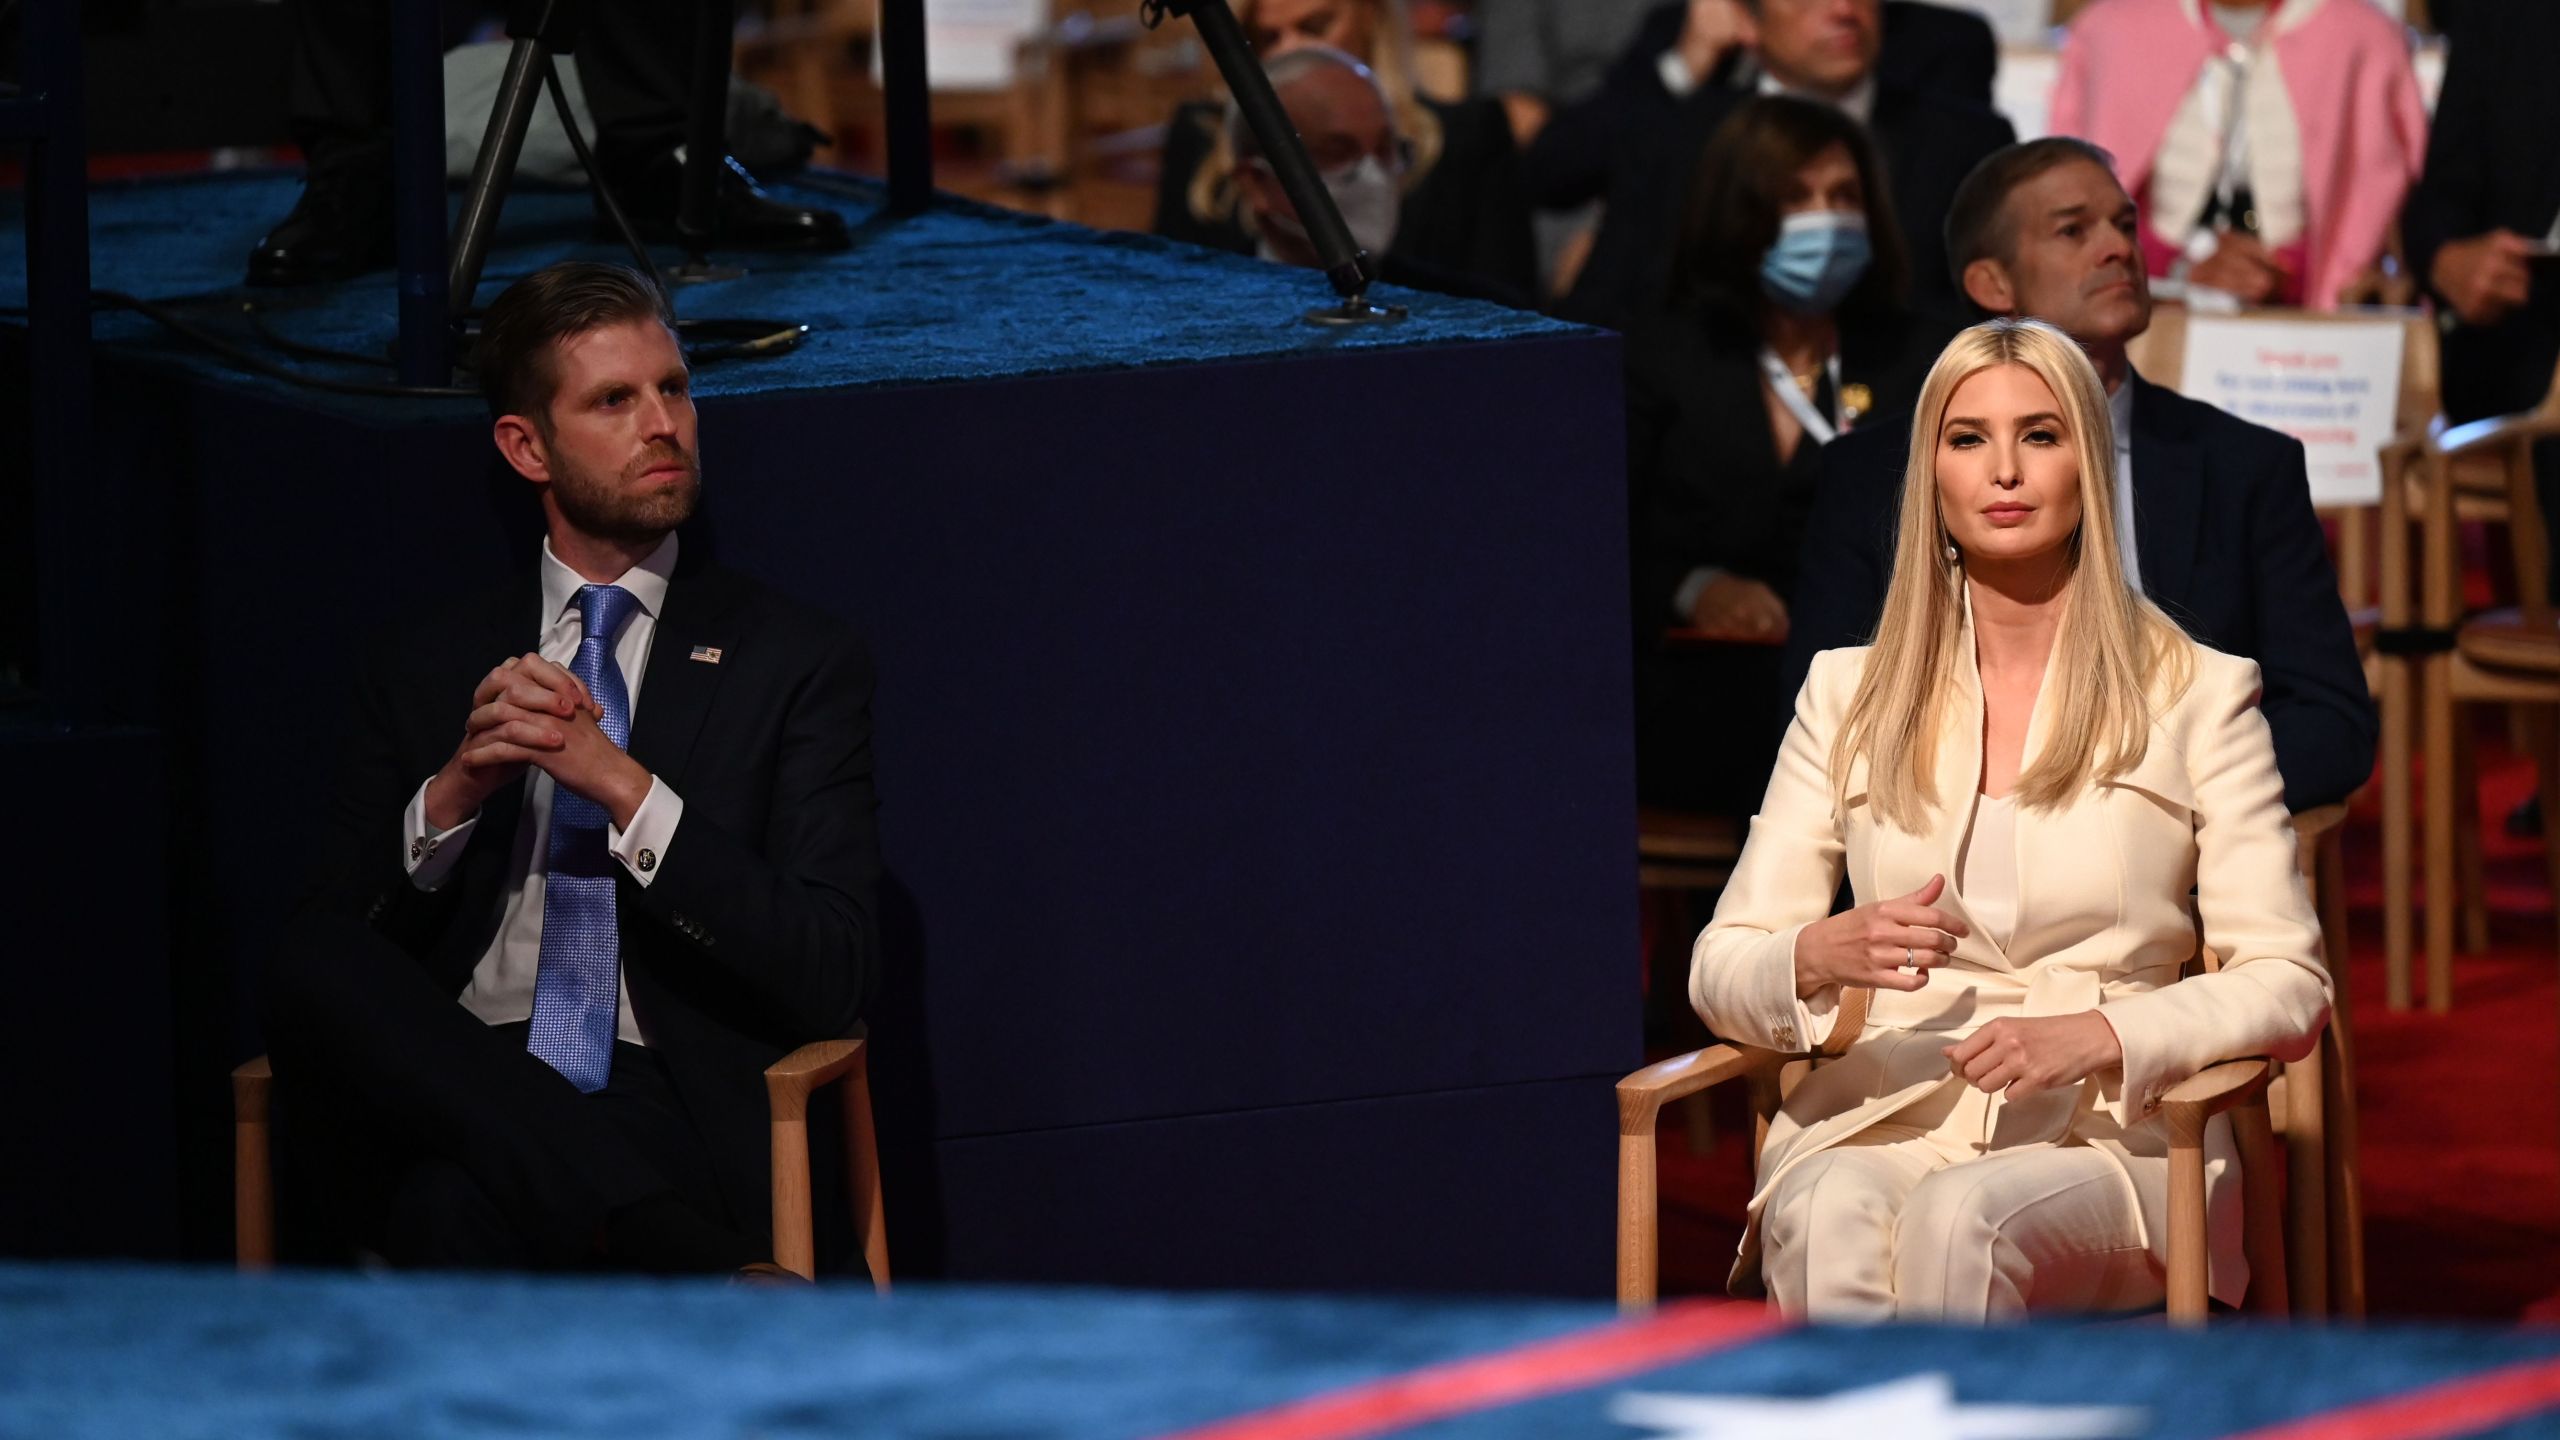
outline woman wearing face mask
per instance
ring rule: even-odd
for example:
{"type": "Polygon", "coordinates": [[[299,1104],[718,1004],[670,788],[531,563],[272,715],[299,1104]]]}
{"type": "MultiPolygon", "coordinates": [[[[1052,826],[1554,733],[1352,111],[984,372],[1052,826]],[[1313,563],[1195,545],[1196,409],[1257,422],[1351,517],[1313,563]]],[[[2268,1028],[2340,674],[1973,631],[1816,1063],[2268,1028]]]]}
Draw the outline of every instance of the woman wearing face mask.
{"type": "Polygon", "coordinates": [[[1830,105],[1774,95],[1744,103],[1709,142],[1694,181],[1666,308],[1632,327],[1626,339],[1631,545],[1636,627],[1640,789],[1648,803],[1738,816],[1757,798],[1784,709],[1777,672],[1798,554],[1819,474],[1819,447],[1869,413],[1909,405],[1944,329],[1929,334],[1906,312],[1904,252],[1871,143],[1856,121],[1830,105]]]}
{"type": "MultiPolygon", "coordinates": [[[[1845,1008],[1868,1007],[1855,1041],[1800,1082],[1766,1136],[1735,1281],[1812,1320],[2003,1321],[2030,1311],[2148,1309],[2164,1299],[2168,1136],[2157,1103],[2176,1082],[2227,1058],[2308,1054],[2332,1000],[2252,663],[2200,647],[2124,581],[2117,542],[2111,413],[2092,364],[2065,334],[2039,321],[1999,319],[1962,332],[1928,374],[1916,412],[1887,599],[1874,644],[1817,656],[1744,851],[1692,958],[1691,1001],[1719,1036],[1787,1051],[1819,1047],[1845,1008]],[[2178,978],[2201,944],[2222,957],[2218,973],[2178,978]],[[1831,914],[1844,874],[1859,906],[1831,914]]],[[[2210,1294],[2237,1304],[2248,1282],[2232,1136],[2219,1116],[2205,1133],[2210,1294]]]]}
{"type": "MultiPolygon", "coordinates": [[[[1326,47],[1349,54],[1369,68],[1388,98],[1406,162],[1394,177],[1398,199],[1393,227],[1392,255],[1423,269],[1473,279],[1487,293],[1524,297],[1536,294],[1536,256],[1516,150],[1501,104],[1488,97],[1449,104],[1420,95],[1414,77],[1414,38],[1403,0],[1234,0],[1235,13],[1264,66],[1305,47],[1326,47]]],[[[1153,233],[1242,254],[1255,253],[1258,243],[1240,215],[1244,198],[1224,102],[1204,101],[1182,105],[1167,128],[1153,233]]]]}

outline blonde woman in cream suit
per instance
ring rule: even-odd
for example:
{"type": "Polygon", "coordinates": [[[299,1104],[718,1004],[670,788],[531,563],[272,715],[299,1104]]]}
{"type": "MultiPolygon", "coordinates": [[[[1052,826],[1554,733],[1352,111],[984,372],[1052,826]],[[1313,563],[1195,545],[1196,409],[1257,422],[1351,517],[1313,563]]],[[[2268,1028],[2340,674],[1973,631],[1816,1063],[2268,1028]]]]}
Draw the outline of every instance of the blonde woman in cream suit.
{"type": "MultiPolygon", "coordinates": [[[[1761,1283],[1784,1312],[1816,1319],[2000,1319],[2033,1310],[2117,1310],[2163,1300],[2167,1143],[2155,1106],[2171,1084],[2225,1058],[2307,1055],[2328,1015],[2331,986],[2295,854],[2254,663],[2199,647],[2121,578],[2109,405],[2092,366],[2066,335],[2038,321],[1994,320],[1958,335],[1924,382],[1901,509],[1896,568],[1875,644],[1818,655],[1745,850],[1693,957],[1692,1001],[1718,1035],[1755,1046],[1803,1051],[1826,1038],[1844,987],[1873,987],[1873,1006],[1854,1045],[1803,1078],[1768,1131],[1735,1284],[1761,1283]],[[2219,974],[2178,979],[2201,942],[2225,958],[2219,974]],[[1830,914],[1844,866],[1859,905],[1830,914]]],[[[2245,1289],[2237,1167],[2227,1125],[2217,1117],[2206,1139],[2212,1295],[2235,1304],[2245,1289]]]]}

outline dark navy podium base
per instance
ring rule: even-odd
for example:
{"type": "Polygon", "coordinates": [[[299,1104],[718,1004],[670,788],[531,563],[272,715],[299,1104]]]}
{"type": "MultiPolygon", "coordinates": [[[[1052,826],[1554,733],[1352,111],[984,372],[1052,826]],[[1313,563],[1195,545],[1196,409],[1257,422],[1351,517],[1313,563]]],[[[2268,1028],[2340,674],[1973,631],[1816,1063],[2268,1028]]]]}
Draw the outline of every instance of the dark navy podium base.
{"type": "MultiPolygon", "coordinates": [[[[875,734],[894,974],[876,1023],[891,1232],[902,1271],[977,1279],[1600,1294],[1609,1286],[1615,1079],[1640,1061],[1620,398],[1615,337],[1425,296],[1406,325],[1343,342],[1269,318],[1310,279],[1235,259],[954,207],[898,239],[783,276],[759,303],[833,297],[812,365],[706,369],[700,391],[706,509],[684,542],[858,622],[879,660],[875,734]],[[935,252],[977,287],[968,293],[887,294],[870,266],[927,275],[935,252]],[[1131,306],[1127,325],[1075,331],[1099,294],[1131,306]],[[1011,247],[1041,284],[1025,292],[989,254],[1011,247]]],[[[124,677],[121,706],[166,728],[186,860],[172,923],[190,942],[179,980],[181,1090],[219,1096],[222,1067],[257,1048],[247,996],[259,946],[285,911],[327,745],[275,746],[276,699],[328,693],[378,623],[529,564],[539,529],[528,488],[498,463],[469,404],[326,401],[231,373],[121,322],[102,355],[93,466],[142,499],[122,534],[99,541],[134,578],[100,619],[156,658],[124,677]]]]}

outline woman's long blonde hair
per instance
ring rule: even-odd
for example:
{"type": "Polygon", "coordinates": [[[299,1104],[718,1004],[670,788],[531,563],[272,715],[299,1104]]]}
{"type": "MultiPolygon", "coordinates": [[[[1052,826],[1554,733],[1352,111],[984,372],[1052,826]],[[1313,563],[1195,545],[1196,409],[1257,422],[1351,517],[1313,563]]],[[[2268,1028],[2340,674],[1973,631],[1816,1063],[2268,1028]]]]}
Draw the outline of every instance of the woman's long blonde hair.
{"type": "Polygon", "coordinates": [[[1919,832],[1938,797],[1934,760],[1966,637],[1963,568],[1951,560],[1934,464],[1949,401],[1963,382],[1980,371],[2004,365],[2023,366],[2044,381],[2062,406],[2079,470],[2080,525],[2069,540],[2071,568],[2062,591],[2063,616],[2045,676],[2054,718],[2044,746],[2016,785],[2021,804],[2049,810],[2065,807],[2086,785],[2123,776],[2145,756],[2155,693],[2167,704],[2193,676],[2191,641],[2124,580],[2115,507],[2115,454],[2110,406],[2094,367],[2074,341],[2044,321],[2003,318],[1970,327],[1949,343],[1924,382],[1911,433],[1892,576],[1871,654],[1830,758],[1835,790],[1844,799],[1853,760],[1867,760],[1869,800],[1877,815],[1905,831],[1919,832]]]}
{"type": "MultiPolygon", "coordinates": [[[[1413,29],[1405,0],[1350,0],[1372,11],[1372,54],[1362,57],[1387,100],[1397,133],[1409,144],[1411,159],[1400,186],[1409,195],[1431,171],[1443,151],[1444,135],[1437,115],[1422,100],[1416,82],[1413,29]]],[[[1235,174],[1237,156],[1224,124],[1212,125],[1212,146],[1192,178],[1187,193],[1188,206],[1195,219],[1211,224],[1238,218],[1251,229],[1250,211],[1242,207],[1235,174]]],[[[1240,26],[1251,26],[1255,14],[1255,0],[1234,0],[1233,8],[1240,26]]]]}

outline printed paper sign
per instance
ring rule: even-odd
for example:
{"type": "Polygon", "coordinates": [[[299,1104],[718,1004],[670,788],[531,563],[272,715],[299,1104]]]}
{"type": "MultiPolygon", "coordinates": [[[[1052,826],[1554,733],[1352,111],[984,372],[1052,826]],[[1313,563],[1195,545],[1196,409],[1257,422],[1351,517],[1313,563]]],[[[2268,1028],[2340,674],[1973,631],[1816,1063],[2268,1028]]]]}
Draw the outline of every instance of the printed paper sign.
{"type": "MultiPolygon", "coordinates": [[[[1041,30],[1048,20],[1048,0],[925,0],[928,87],[935,90],[1000,90],[1012,85],[1016,75],[1018,46],[1041,30]]],[[[874,43],[872,68],[875,80],[882,76],[882,46],[874,43]]]]}
{"type": "Polygon", "coordinates": [[[2379,504],[2381,489],[2377,450],[2392,437],[2397,419],[2404,326],[2397,320],[2360,321],[2271,320],[2190,315],[2187,324],[2181,389],[2188,395],[2301,440],[2306,447],[2312,497],[2317,506],[2379,504]]]}

